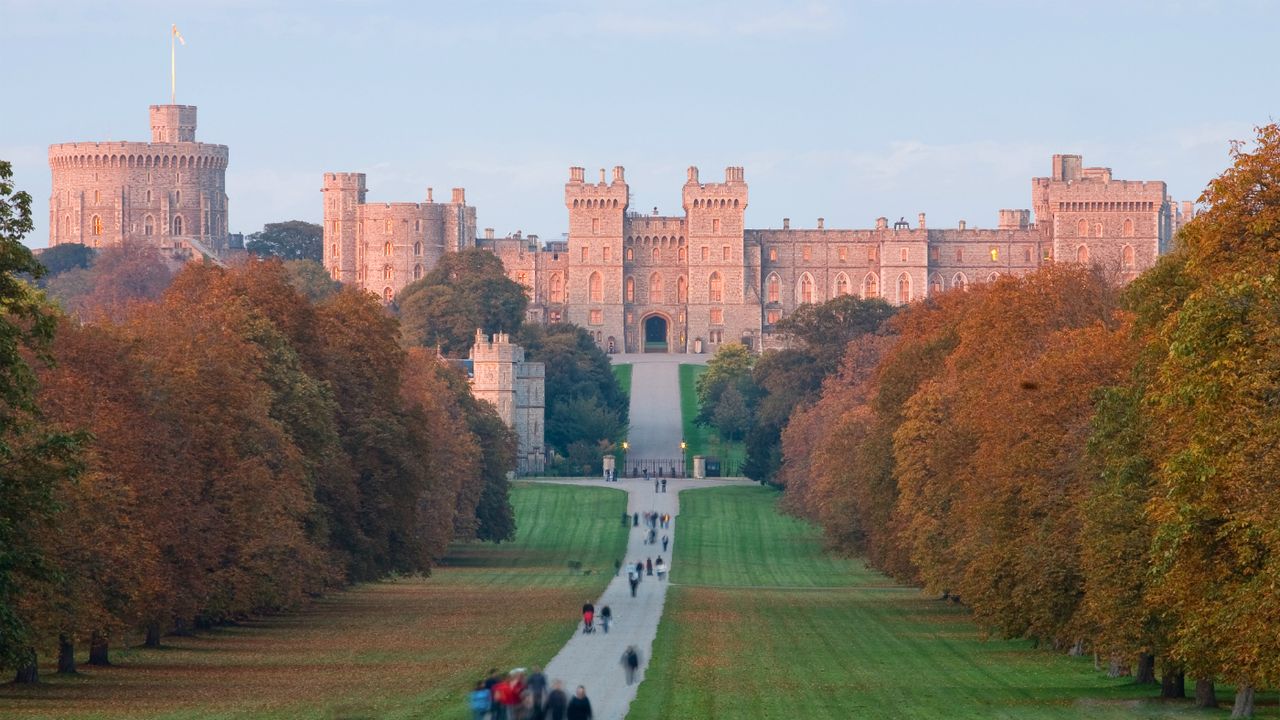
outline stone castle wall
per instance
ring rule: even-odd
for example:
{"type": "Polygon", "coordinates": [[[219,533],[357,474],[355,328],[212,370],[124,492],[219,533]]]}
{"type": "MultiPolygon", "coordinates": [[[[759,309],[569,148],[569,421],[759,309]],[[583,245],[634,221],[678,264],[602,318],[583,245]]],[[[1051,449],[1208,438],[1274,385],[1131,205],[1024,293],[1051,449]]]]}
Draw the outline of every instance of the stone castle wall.
{"type": "Polygon", "coordinates": [[[526,361],[523,348],[510,342],[509,336],[502,332],[489,337],[478,329],[470,355],[472,370],[472,393],[477,399],[492,403],[501,419],[514,431],[517,438],[517,473],[522,474],[536,474],[545,470],[545,368],[543,363],[526,361]]]}

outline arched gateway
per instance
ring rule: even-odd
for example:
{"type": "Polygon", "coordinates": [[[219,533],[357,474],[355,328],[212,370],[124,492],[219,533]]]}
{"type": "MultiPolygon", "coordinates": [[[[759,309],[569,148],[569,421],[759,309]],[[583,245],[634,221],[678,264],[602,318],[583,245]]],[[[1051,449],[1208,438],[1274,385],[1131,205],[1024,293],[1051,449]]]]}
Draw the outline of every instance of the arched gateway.
{"type": "Polygon", "coordinates": [[[669,323],[666,317],[656,314],[644,319],[643,324],[644,352],[665,353],[669,351],[669,323]]]}

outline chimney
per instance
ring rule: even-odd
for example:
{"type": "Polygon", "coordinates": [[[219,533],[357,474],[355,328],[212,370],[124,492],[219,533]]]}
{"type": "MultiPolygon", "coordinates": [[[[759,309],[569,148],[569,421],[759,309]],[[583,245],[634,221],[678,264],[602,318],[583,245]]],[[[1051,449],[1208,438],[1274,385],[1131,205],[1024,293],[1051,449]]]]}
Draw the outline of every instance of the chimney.
{"type": "Polygon", "coordinates": [[[876,221],[875,228],[881,230],[888,228],[888,223],[887,218],[882,216],[877,218],[876,221]]]}
{"type": "Polygon", "coordinates": [[[584,182],[584,168],[575,166],[571,166],[570,169],[570,183],[580,183],[584,182]]]}
{"type": "Polygon", "coordinates": [[[613,168],[613,178],[614,182],[624,182],[624,167],[619,165],[613,168]]]}
{"type": "Polygon", "coordinates": [[[695,166],[690,166],[688,169],[688,178],[687,182],[691,184],[699,184],[699,177],[698,168],[695,166]]]}
{"type": "Polygon", "coordinates": [[[918,214],[918,225],[919,229],[924,230],[926,229],[926,214],[922,212],[918,214]]]}
{"type": "Polygon", "coordinates": [[[426,203],[434,203],[433,196],[433,188],[429,187],[427,189],[426,203]]]}
{"type": "Polygon", "coordinates": [[[465,188],[452,188],[452,204],[465,205],[465,188]]]}
{"type": "Polygon", "coordinates": [[[958,224],[958,229],[962,231],[966,229],[966,221],[964,220],[960,220],[958,224]]]}
{"type": "Polygon", "coordinates": [[[600,185],[606,185],[606,170],[602,167],[600,170],[600,185]]]}
{"type": "Polygon", "coordinates": [[[824,229],[824,218],[820,217],[817,220],[817,229],[821,230],[824,229]]]}
{"type": "Polygon", "coordinates": [[[782,225],[782,229],[786,230],[790,230],[790,218],[783,218],[782,225]]]}
{"type": "Polygon", "coordinates": [[[494,239],[494,235],[495,233],[494,228],[485,228],[484,230],[485,236],[484,234],[485,239],[490,240],[494,239]]]}

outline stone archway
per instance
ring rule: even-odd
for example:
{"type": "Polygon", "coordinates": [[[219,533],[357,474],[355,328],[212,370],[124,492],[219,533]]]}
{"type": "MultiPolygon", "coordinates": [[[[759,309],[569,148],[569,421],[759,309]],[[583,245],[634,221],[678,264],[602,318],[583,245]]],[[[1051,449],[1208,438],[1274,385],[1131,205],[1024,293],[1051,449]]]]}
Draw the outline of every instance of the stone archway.
{"type": "Polygon", "coordinates": [[[643,352],[669,352],[670,322],[664,315],[654,314],[645,318],[642,323],[643,352]]]}

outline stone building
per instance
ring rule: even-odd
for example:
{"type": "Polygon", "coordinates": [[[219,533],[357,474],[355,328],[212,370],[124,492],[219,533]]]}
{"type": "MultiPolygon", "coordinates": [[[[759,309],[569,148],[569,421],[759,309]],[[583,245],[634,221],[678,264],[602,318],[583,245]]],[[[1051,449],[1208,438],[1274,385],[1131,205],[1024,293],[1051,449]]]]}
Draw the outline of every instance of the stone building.
{"type": "Polygon", "coordinates": [[[510,277],[525,285],[530,294],[529,320],[545,322],[569,321],[588,329],[606,352],[712,352],[724,342],[742,342],[757,350],[774,344],[773,325],[803,303],[818,303],[846,294],[883,298],[897,305],[1008,274],[1020,276],[1054,260],[1095,264],[1124,283],[1151,266],[1168,247],[1177,227],[1191,216],[1190,202],[1180,208],[1168,198],[1164,182],[1114,180],[1109,168],[1085,168],[1079,155],[1054,155],[1051,176],[1032,179],[1032,209],[999,210],[996,228],[929,228],[922,212],[915,223],[878,218],[872,230],[827,229],[821,217],[814,228],[792,228],[788,218],[776,229],[746,229],[744,219],[749,194],[742,167],[727,167],[723,182],[702,182],[697,168],[690,168],[682,192],[683,215],[633,213],[622,166],[588,184],[583,168],[572,167],[564,195],[569,217],[568,240],[542,246],[519,237],[479,241],[502,259],[510,277]]]}
{"type": "Polygon", "coordinates": [[[324,248],[323,263],[335,280],[360,287],[390,302],[401,289],[428,273],[444,253],[474,246],[476,238],[476,208],[466,205],[464,188],[453,188],[450,203],[436,203],[430,187],[424,203],[366,203],[366,176],[362,173],[326,173],[323,180],[324,210],[324,248]]]}
{"type": "Polygon", "coordinates": [[[499,415],[514,431],[518,441],[516,473],[524,475],[541,473],[545,467],[544,429],[545,425],[545,368],[543,363],[526,361],[523,347],[510,342],[507,334],[499,333],[487,338],[482,330],[478,330],[470,354],[472,393],[477,399],[489,402],[496,408],[499,415]]]}
{"type": "Polygon", "coordinates": [[[197,108],[189,105],[154,105],[150,107],[151,143],[121,141],[65,143],[50,146],[48,155],[52,178],[49,225],[49,246],[76,242],[92,247],[106,247],[132,241],[149,243],[177,259],[205,256],[220,258],[230,250],[225,176],[229,155],[227,146],[196,142],[197,108]]]}

